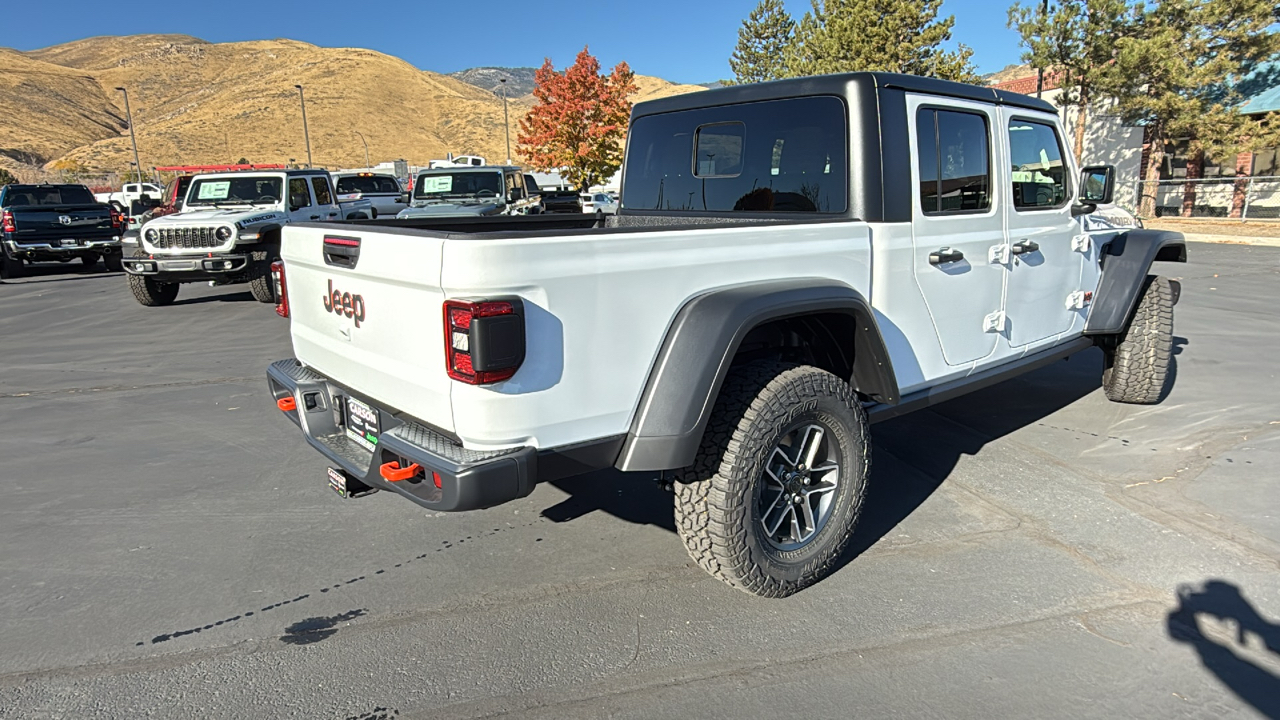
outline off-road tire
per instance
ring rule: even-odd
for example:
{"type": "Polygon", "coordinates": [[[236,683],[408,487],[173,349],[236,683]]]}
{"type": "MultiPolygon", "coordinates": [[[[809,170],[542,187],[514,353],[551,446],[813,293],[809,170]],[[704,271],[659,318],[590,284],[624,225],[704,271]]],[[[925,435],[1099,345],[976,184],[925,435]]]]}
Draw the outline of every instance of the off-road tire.
{"type": "Polygon", "coordinates": [[[6,256],[0,255],[0,279],[16,279],[24,277],[27,273],[27,269],[22,258],[10,258],[6,256]]]}
{"type": "Polygon", "coordinates": [[[255,251],[250,254],[250,277],[249,284],[251,293],[256,301],[263,303],[276,303],[276,298],[270,268],[273,261],[278,258],[269,251],[255,251]]]}
{"type": "Polygon", "coordinates": [[[111,253],[103,256],[103,260],[106,270],[110,272],[123,272],[123,255],[119,253],[111,253]]]}
{"type": "Polygon", "coordinates": [[[1106,395],[1110,401],[1134,404],[1157,404],[1164,396],[1172,379],[1173,323],[1173,292],[1170,281],[1162,276],[1148,276],[1144,284],[1142,295],[1127,328],[1115,340],[1113,348],[1106,352],[1102,383],[1106,395]]]}
{"type": "Polygon", "coordinates": [[[715,405],[694,464],[675,473],[677,529],[691,557],[710,574],[741,590],[763,597],[778,598],[792,595],[826,576],[846,549],[860,514],[865,494],[870,458],[866,415],[851,386],[834,375],[815,367],[776,362],[753,362],[732,370],[726,378],[715,405]],[[813,539],[795,551],[785,552],[769,544],[759,521],[758,501],[765,463],[782,436],[802,422],[818,420],[832,430],[840,446],[840,480],[829,518],[813,539]]]}
{"type": "Polygon", "coordinates": [[[176,283],[168,283],[160,282],[151,277],[132,275],[127,276],[129,286],[135,298],[141,305],[149,307],[172,305],[178,294],[180,285],[176,283]]]}

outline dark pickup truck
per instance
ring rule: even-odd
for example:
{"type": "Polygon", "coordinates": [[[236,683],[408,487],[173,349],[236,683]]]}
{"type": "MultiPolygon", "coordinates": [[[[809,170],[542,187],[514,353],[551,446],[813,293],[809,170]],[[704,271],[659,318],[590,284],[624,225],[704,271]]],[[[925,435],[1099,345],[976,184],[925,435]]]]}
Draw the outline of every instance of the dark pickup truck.
{"type": "Polygon", "coordinates": [[[543,212],[555,214],[582,213],[581,195],[577,189],[561,190],[555,190],[540,188],[532,174],[525,174],[525,185],[529,195],[541,195],[543,212]]]}
{"type": "Polygon", "coordinates": [[[36,261],[67,261],[78,257],[85,265],[94,266],[101,257],[110,271],[122,271],[120,238],[123,233],[123,217],[108,205],[96,201],[89,189],[82,185],[62,184],[11,184],[0,189],[0,276],[6,279],[20,277],[25,273],[25,263],[36,261]]]}

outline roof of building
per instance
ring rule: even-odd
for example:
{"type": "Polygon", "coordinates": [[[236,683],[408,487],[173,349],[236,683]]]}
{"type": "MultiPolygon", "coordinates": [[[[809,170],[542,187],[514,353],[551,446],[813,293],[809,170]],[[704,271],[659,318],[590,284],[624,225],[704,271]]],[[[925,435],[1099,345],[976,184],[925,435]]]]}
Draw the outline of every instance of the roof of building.
{"type": "Polygon", "coordinates": [[[1273,112],[1280,112],[1280,59],[1270,62],[1261,64],[1239,84],[1237,89],[1246,97],[1239,107],[1242,113],[1251,115],[1273,112]]]}

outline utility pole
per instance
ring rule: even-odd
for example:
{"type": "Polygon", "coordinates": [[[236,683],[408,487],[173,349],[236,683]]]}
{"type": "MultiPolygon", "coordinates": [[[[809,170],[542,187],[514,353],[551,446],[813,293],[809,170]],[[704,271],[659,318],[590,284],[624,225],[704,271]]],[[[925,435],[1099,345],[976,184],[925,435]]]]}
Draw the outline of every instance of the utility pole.
{"type": "Polygon", "coordinates": [[[353,133],[357,135],[361,139],[364,146],[365,156],[365,168],[371,168],[370,162],[368,146],[367,141],[363,135],[363,134],[358,131],[353,131],[353,133]]]}
{"type": "Polygon", "coordinates": [[[138,176],[135,180],[141,182],[141,165],[139,159],[133,120],[132,121],[131,109],[128,96],[127,89],[123,87],[116,87],[115,89],[123,93],[126,106],[127,121],[129,125],[131,139],[134,158],[134,165],[137,170],[138,176]]]}
{"type": "Polygon", "coordinates": [[[302,85],[298,84],[294,87],[299,90],[299,94],[301,107],[304,130],[304,136],[306,144],[308,162],[306,167],[310,168],[313,166],[311,147],[309,139],[309,131],[307,123],[305,104],[305,98],[302,85]]]}
{"type": "Polygon", "coordinates": [[[507,158],[506,163],[508,166],[512,164],[510,142],[507,97],[505,90],[507,78],[500,78],[500,85],[502,93],[504,112],[504,128],[506,135],[506,146],[507,158]]]}

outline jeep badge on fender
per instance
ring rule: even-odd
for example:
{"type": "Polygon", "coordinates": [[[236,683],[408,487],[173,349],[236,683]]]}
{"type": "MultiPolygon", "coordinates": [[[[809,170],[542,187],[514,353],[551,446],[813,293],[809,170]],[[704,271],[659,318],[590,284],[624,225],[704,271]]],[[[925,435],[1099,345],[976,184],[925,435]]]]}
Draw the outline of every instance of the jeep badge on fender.
{"type": "Polygon", "coordinates": [[[354,319],[355,327],[359,327],[366,317],[365,304],[362,295],[334,290],[332,278],[328,283],[328,292],[323,299],[323,304],[326,311],[354,319]]]}

